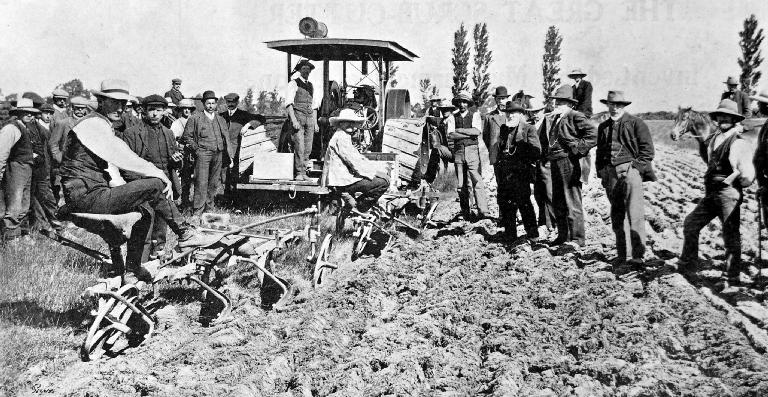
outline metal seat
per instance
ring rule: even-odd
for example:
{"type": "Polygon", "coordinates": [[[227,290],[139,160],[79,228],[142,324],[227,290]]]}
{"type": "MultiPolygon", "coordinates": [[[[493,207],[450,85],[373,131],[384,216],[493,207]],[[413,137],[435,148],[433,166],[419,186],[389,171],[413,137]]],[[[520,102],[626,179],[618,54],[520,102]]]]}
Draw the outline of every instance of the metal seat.
{"type": "Polygon", "coordinates": [[[109,246],[120,246],[126,242],[130,237],[133,226],[141,219],[142,215],[138,212],[132,212],[124,214],[102,214],[80,213],[72,213],[66,218],[77,226],[82,228],[103,238],[109,246]]]}

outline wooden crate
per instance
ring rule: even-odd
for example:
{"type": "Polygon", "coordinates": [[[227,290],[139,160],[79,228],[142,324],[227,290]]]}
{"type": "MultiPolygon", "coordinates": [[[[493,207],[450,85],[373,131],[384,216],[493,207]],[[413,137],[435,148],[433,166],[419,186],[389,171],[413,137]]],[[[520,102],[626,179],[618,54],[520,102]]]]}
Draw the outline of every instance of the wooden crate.
{"type": "Polygon", "coordinates": [[[293,180],[294,157],[293,153],[259,152],[252,157],[253,171],[251,178],[265,180],[293,180]]]}

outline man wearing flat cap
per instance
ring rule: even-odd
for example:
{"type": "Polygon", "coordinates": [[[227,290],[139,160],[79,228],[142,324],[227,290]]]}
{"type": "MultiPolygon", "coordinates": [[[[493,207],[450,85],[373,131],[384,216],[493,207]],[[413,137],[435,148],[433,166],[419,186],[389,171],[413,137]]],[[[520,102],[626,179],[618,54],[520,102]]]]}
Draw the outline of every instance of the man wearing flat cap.
{"type": "Polygon", "coordinates": [[[564,245],[566,249],[573,250],[585,244],[585,236],[582,197],[582,174],[581,159],[589,154],[590,149],[597,144],[597,129],[584,114],[573,109],[577,102],[573,96],[573,88],[568,85],[561,85],[550,98],[555,100],[555,109],[545,117],[539,129],[543,158],[550,163],[552,182],[552,201],[559,236],[549,244],[555,246],[564,245]]]}
{"type": "Polygon", "coordinates": [[[747,118],[751,116],[750,101],[750,96],[746,93],[738,89],[739,81],[733,76],[728,76],[724,83],[728,89],[721,95],[721,100],[726,99],[734,101],[737,106],[738,112],[747,118]]]}
{"type": "Polygon", "coordinates": [[[30,208],[30,192],[34,165],[38,155],[34,150],[34,138],[25,125],[34,122],[35,116],[40,111],[34,107],[32,100],[25,98],[17,99],[15,106],[10,111],[11,118],[0,130],[0,213],[2,213],[2,241],[9,241],[15,240],[21,237],[23,232],[28,232],[29,223],[27,218],[30,208]]]}
{"type": "Polygon", "coordinates": [[[592,83],[583,79],[588,75],[581,70],[582,69],[576,68],[568,74],[568,77],[574,80],[573,89],[573,97],[577,102],[573,109],[584,114],[588,119],[593,115],[592,101],[593,90],[592,83]]]}
{"type": "Polygon", "coordinates": [[[323,93],[315,93],[312,83],[308,81],[309,76],[314,67],[307,59],[297,62],[293,72],[299,72],[299,76],[289,82],[285,92],[286,103],[285,107],[288,119],[285,123],[290,123],[290,128],[294,154],[294,172],[296,180],[306,180],[308,163],[312,151],[314,134],[319,131],[317,120],[317,110],[320,106],[320,102],[323,93]]]}
{"type": "Polygon", "coordinates": [[[203,93],[202,101],[204,106],[203,112],[194,113],[188,120],[180,142],[195,154],[195,179],[193,205],[193,212],[196,217],[201,216],[203,212],[213,208],[214,199],[220,187],[222,167],[232,162],[232,154],[228,149],[231,145],[226,121],[217,112],[217,98],[214,92],[209,90],[203,93]]]}
{"type": "Polygon", "coordinates": [[[606,99],[599,101],[607,106],[610,117],[598,126],[598,137],[595,166],[611,206],[610,210],[612,227],[616,238],[616,264],[625,263],[629,257],[630,263],[638,270],[642,270],[643,260],[646,248],[646,238],[644,208],[643,182],[656,180],[652,165],[655,151],[650,132],[644,121],[626,112],[625,107],[632,103],[624,95],[624,91],[609,91],[606,99]]]}
{"type": "Polygon", "coordinates": [[[225,189],[225,195],[230,198],[236,187],[239,177],[239,150],[242,137],[241,130],[247,125],[254,120],[254,115],[244,110],[238,108],[239,102],[239,95],[235,93],[228,93],[225,97],[227,109],[219,114],[223,117],[226,122],[229,136],[229,153],[232,153],[233,161],[229,166],[223,169],[224,171],[222,177],[225,189]]]}
{"type": "MultiPolygon", "coordinates": [[[[60,170],[66,204],[59,210],[61,216],[72,213],[119,214],[138,212],[142,215],[141,219],[133,226],[126,255],[126,269],[111,269],[115,274],[126,270],[134,274],[136,278],[146,281],[151,278],[140,266],[146,258],[145,246],[156,210],[169,209],[161,204],[172,199],[172,183],[162,170],[137,155],[115,134],[113,123],[119,121],[125,102],[131,99],[127,83],[122,80],[106,80],[101,83],[99,90],[94,92],[98,102],[97,110],[80,119],[68,133],[67,143],[60,170]],[[129,172],[142,177],[126,183],[120,176],[120,172],[129,172]]],[[[187,247],[198,243],[191,234],[188,239],[179,241],[179,247],[187,247]]],[[[163,219],[172,219],[171,213],[163,213],[163,219]]]]}
{"type": "Polygon", "coordinates": [[[171,89],[164,94],[165,99],[166,98],[170,97],[176,106],[184,97],[180,90],[182,82],[183,81],[179,78],[172,79],[172,84],[171,89]]]}

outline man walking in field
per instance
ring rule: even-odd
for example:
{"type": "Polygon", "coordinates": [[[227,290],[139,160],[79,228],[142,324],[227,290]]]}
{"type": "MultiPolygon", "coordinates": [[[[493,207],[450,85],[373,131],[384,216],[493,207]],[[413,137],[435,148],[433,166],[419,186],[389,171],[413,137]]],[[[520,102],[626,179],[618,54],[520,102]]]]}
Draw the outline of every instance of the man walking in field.
{"type": "Polygon", "coordinates": [[[710,127],[707,123],[698,134],[707,138],[701,144],[705,150],[700,151],[703,159],[707,164],[704,180],[705,194],[695,208],[685,219],[683,228],[684,244],[677,268],[683,273],[693,274],[697,271],[699,237],[701,229],[717,217],[721,220],[725,252],[725,264],[726,274],[732,283],[738,283],[742,267],[741,256],[740,209],[743,199],[743,189],[751,184],[755,177],[755,169],[752,162],[753,151],[749,142],[741,136],[742,127],[738,123],[746,118],[738,112],[738,106],[733,100],[725,99],[720,102],[718,109],[710,113],[717,127],[716,131],[710,134],[710,127]]]}
{"type": "Polygon", "coordinates": [[[624,263],[630,255],[630,263],[637,267],[642,266],[645,252],[646,237],[644,209],[643,182],[657,180],[652,167],[655,150],[649,130],[644,121],[626,112],[625,107],[632,103],[624,97],[623,91],[609,91],[606,99],[599,100],[608,107],[610,117],[598,126],[598,137],[596,163],[597,174],[601,179],[611,206],[611,222],[616,238],[617,264],[624,263]]]}

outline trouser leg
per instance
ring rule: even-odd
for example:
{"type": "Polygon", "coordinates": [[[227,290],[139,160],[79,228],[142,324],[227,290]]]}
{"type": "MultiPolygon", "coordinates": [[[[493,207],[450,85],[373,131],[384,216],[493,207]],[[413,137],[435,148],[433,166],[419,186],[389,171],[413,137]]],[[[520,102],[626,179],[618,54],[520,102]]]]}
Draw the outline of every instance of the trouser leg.
{"type": "Polygon", "coordinates": [[[547,161],[542,161],[537,164],[536,175],[534,186],[534,196],[539,210],[538,223],[541,226],[545,226],[550,229],[556,226],[554,210],[552,203],[552,187],[551,164],[547,161]]]}
{"type": "Polygon", "coordinates": [[[468,183],[466,173],[466,166],[464,158],[464,150],[457,150],[454,154],[454,163],[457,180],[457,192],[462,213],[465,217],[469,216],[470,212],[469,196],[467,187],[468,183]]]}
{"type": "Polygon", "coordinates": [[[56,219],[57,204],[52,191],[48,175],[44,175],[44,178],[36,178],[33,176],[30,195],[31,199],[31,208],[34,220],[33,230],[52,230],[56,219]]]}
{"type": "Polygon", "coordinates": [[[465,155],[466,172],[469,180],[465,182],[465,186],[468,181],[474,193],[475,202],[478,208],[479,216],[485,216],[489,213],[488,208],[484,181],[480,171],[481,163],[479,149],[477,146],[471,146],[464,149],[465,155]]]}
{"type": "Polygon", "coordinates": [[[311,120],[311,115],[307,115],[297,111],[294,111],[295,115],[300,126],[299,130],[294,130],[292,134],[292,138],[294,146],[294,171],[295,175],[299,175],[306,176],[306,168],[311,153],[314,134],[314,125],[311,120]]]}
{"type": "Polygon", "coordinates": [[[499,222],[502,227],[504,227],[506,233],[516,235],[516,229],[515,225],[516,217],[511,207],[511,192],[513,189],[510,179],[514,176],[509,175],[509,169],[502,162],[498,162],[493,166],[497,184],[497,202],[499,209],[499,222]]]}
{"type": "MultiPolygon", "coordinates": [[[[150,249],[152,254],[155,254],[159,251],[164,251],[166,246],[167,224],[165,220],[159,216],[155,216],[154,221],[150,235],[151,235],[152,244],[150,249]]],[[[157,211],[154,212],[157,214],[157,211]]]]}
{"type": "Polygon", "coordinates": [[[704,197],[697,205],[691,213],[686,216],[683,227],[684,242],[680,259],[686,262],[698,261],[698,248],[700,231],[704,227],[716,217],[718,213],[714,200],[710,192],[706,192],[704,197]]]}
{"type": "Polygon", "coordinates": [[[208,200],[210,170],[214,155],[215,152],[207,149],[198,149],[196,155],[195,170],[193,207],[195,216],[199,216],[204,212],[206,204],[208,200]]]}
{"type": "Polygon", "coordinates": [[[27,218],[30,207],[30,192],[32,176],[32,165],[12,161],[7,163],[7,167],[3,181],[3,188],[5,207],[3,218],[3,234],[5,239],[13,239],[21,236],[23,229],[27,227],[27,218]]]}
{"type": "Polygon", "coordinates": [[[732,187],[726,187],[716,193],[716,200],[718,215],[722,223],[722,231],[726,257],[725,262],[728,275],[733,276],[737,275],[741,269],[741,245],[740,222],[740,207],[743,200],[743,196],[742,192],[732,187]]]}
{"type": "Polygon", "coordinates": [[[214,207],[214,201],[216,196],[219,192],[221,185],[221,177],[223,162],[223,157],[226,152],[218,151],[214,151],[209,166],[209,173],[208,188],[205,207],[205,211],[211,211],[214,207]]]}
{"type": "Polygon", "coordinates": [[[196,162],[194,156],[189,153],[185,153],[185,158],[180,171],[180,176],[182,189],[181,194],[181,207],[189,207],[192,205],[191,192],[194,181],[193,176],[196,162]]]}
{"type": "Polygon", "coordinates": [[[531,188],[529,178],[522,175],[515,180],[512,198],[514,207],[512,212],[512,216],[516,217],[516,212],[519,211],[528,238],[534,238],[538,237],[537,221],[531,198],[531,188]]]}
{"type": "Polygon", "coordinates": [[[558,233],[558,241],[566,241],[570,240],[569,227],[569,220],[568,195],[566,191],[568,187],[568,182],[570,178],[570,163],[567,158],[551,161],[552,191],[553,206],[558,233]]]}
{"type": "Polygon", "coordinates": [[[571,162],[571,172],[566,191],[568,214],[569,239],[581,245],[585,244],[585,235],[583,211],[582,196],[582,188],[580,164],[578,159],[569,159],[571,162]]]}
{"type": "Polygon", "coordinates": [[[646,248],[646,237],[644,207],[644,200],[642,178],[638,170],[630,166],[626,179],[626,186],[625,205],[626,211],[625,230],[628,229],[632,252],[633,259],[643,259],[646,248]]]}
{"type": "Polygon", "coordinates": [[[349,193],[354,197],[357,192],[361,194],[356,198],[357,204],[357,209],[361,212],[367,211],[376,204],[378,200],[387,190],[389,186],[388,182],[384,179],[379,177],[375,177],[371,180],[363,179],[348,186],[340,188],[343,191],[349,193]]]}

